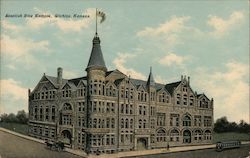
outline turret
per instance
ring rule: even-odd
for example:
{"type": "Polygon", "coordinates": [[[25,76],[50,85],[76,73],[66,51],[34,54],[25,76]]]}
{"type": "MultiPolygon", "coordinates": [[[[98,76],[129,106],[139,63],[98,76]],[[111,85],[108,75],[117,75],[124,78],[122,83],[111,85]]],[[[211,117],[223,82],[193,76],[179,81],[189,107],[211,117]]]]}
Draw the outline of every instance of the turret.
{"type": "Polygon", "coordinates": [[[101,42],[99,37],[97,33],[96,33],[94,37],[92,42],[93,42],[92,50],[91,53],[88,64],[86,69],[87,73],[89,70],[101,70],[105,72],[107,71],[107,70],[103,56],[101,48],[100,43],[101,42]]]}
{"type": "Polygon", "coordinates": [[[147,87],[154,87],[155,85],[155,83],[152,72],[152,67],[150,67],[150,71],[149,76],[147,82],[147,87]]]}

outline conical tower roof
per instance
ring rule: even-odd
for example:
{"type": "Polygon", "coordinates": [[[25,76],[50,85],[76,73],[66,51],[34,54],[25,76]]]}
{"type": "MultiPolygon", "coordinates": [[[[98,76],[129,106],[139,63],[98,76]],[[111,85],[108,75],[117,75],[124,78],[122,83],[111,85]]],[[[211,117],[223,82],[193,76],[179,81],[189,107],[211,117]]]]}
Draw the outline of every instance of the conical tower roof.
{"type": "Polygon", "coordinates": [[[104,71],[108,71],[107,70],[103,56],[101,48],[100,43],[101,42],[97,33],[96,33],[94,38],[93,39],[93,44],[91,53],[88,64],[86,70],[94,68],[95,70],[95,68],[99,69],[103,69],[104,71]]]}
{"type": "Polygon", "coordinates": [[[150,87],[151,86],[155,86],[155,83],[152,72],[152,67],[150,67],[150,71],[149,76],[147,82],[147,86],[150,87]]]}

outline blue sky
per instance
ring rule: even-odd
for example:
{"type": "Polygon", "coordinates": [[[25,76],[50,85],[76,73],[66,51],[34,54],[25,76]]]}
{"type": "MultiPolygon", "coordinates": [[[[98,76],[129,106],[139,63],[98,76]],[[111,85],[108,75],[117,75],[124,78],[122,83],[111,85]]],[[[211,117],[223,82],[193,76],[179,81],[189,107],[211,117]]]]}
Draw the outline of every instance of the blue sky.
{"type": "Polygon", "coordinates": [[[44,73],[55,76],[57,67],[64,67],[64,78],[72,78],[86,75],[85,70],[91,50],[93,37],[95,32],[95,8],[98,8],[106,13],[106,20],[98,26],[98,31],[106,64],[109,70],[116,68],[134,78],[146,79],[148,75],[150,66],[152,66],[155,80],[162,83],[167,83],[179,80],[181,75],[191,76],[191,87],[199,93],[204,93],[210,98],[215,98],[215,119],[222,116],[227,116],[230,121],[249,120],[249,10],[249,1],[243,1],[171,1],[108,1],[104,2],[98,1],[72,1],[68,2],[48,1],[12,1],[1,1],[1,94],[0,113],[8,113],[23,109],[27,110],[27,88],[33,89],[44,73]],[[56,14],[88,14],[91,18],[5,18],[6,14],[56,14]]]}

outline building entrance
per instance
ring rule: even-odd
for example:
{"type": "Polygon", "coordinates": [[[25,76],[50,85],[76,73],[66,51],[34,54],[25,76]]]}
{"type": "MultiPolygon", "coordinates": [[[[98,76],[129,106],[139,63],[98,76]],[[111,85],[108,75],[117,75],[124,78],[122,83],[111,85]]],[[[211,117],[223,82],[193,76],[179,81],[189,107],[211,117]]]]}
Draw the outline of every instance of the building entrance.
{"type": "Polygon", "coordinates": [[[145,138],[138,138],[137,141],[137,149],[140,150],[146,150],[147,148],[147,142],[145,138]]]}
{"type": "Polygon", "coordinates": [[[183,133],[183,143],[191,143],[191,132],[189,130],[185,130],[183,133]]]}
{"type": "Polygon", "coordinates": [[[70,145],[72,140],[72,136],[70,132],[70,131],[67,130],[63,130],[61,136],[62,134],[62,140],[65,144],[70,145]]]}

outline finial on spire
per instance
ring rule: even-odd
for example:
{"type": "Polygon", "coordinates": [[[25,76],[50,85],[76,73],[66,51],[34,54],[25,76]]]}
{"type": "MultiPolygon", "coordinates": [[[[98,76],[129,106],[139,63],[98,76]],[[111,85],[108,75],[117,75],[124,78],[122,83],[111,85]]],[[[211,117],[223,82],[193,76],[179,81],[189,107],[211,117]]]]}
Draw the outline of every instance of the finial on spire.
{"type": "Polygon", "coordinates": [[[97,36],[97,7],[96,10],[96,31],[95,35],[97,36]]]}
{"type": "Polygon", "coordinates": [[[152,66],[150,66],[150,71],[147,83],[148,86],[155,86],[155,83],[152,72],[152,66]]]}

